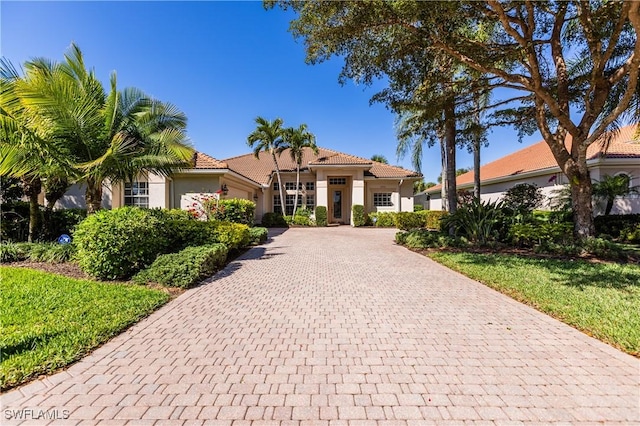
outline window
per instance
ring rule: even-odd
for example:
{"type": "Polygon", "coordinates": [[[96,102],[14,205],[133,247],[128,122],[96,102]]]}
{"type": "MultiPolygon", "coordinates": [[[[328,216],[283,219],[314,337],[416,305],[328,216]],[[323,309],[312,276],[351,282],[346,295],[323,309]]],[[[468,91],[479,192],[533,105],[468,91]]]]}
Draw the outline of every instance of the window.
{"type": "Polygon", "coordinates": [[[275,213],[282,214],[282,207],[280,197],[279,195],[274,195],[273,200],[273,212],[275,213]]]}
{"type": "MultiPolygon", "coordinates": [[[[295,182],[285,182],[285,189],[288,190],[295,190],[296,184],[295,182]]],[[[299,184],[299,188],[301,191],[303,187],[303,183],[301,181],[299,184]]]]}
{"type": "Polygon", "coordinates": [[[306,189],[307,191],[311,191],[315,190],[315,182],[306,182],[306,189]]]}
{"type": "Polygon", "coordinates": [[[125,206],[134,206],[148,208],[149,204],[149,191],[148,182],[141,182],[135,181],[133,182],[125,183],[124,188],[124,202],[125,206]]]}
{"type": "Polygon", "coordinates": [[[273,190],[275,191],[279,191],[279,185],[277,181],[273,183],[273,190]]]}
{"type": "MultiPolygon", "coordinates": [[[[295,195],[286,195],[285,198],[285,203],[286,203],[285,207],[286,215],[292,215],[293,213],[293,209],[295,197],[295,195]]],[[[302,197],[298,195],[298,204],[297,206],[298,208],[302,206],[302,197]]]]}
{"type": "Polygon", "coordinates": [[[314,210],[315,206],[315,196],[313,195],[307,195],[306,198],[306,207],[309,209],[314,210]]]}
{"type": "Polygon", "coordinates": [[[374,206],[378,207],[382,207],[393,206],[393,204],[391,200],[391,193],[375,193],[373,194],[374,206]]]}
{"type": "Polygon", "coordinates": [[[346,185],[346,178],[342,177],[343,178],[329,178],[329,185],[346,185]]]}

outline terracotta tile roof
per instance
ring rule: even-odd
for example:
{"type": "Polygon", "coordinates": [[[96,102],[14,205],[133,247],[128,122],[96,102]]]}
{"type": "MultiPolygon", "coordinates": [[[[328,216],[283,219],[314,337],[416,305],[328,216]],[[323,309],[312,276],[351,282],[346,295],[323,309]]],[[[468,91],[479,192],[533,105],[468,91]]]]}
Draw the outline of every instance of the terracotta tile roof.
{"type": "MultiPolygon", "coordinates": [[[[499,159],[481,166],[480,173],[482,182],[489,180],[510,176],[516,176],[524,173],[558,167],[557,163],[545,141],[543,140],[499,159]]],[[[591,160],[599,157],[610,158],[640,158],[640,141],[633,139],[637,126],[632,125],[621,128],[619,133],[611,140],[608,148],[605,152],[602,142],[597,141],[588,147],[586,159],[591,160]]],[[[473,170],[457,177],[457,186],[473,183],[473,170]]],[[[432,193],[441,189],[441,184],[428,189],[427,192],[432,193]]],[[[566,139],[567,146],[571,143],[572,138],[569,134],[566,139]]]]}
{"type": "Polygon", "coordinates": [[[192,159],[195,169],[227,169],[228,167],[227,163],[218,160],[208,155],[201,152],[196,151],[194,154],[194,158],[192,159]]]}
{"type": "MultiPolygon", "coordinates": [[[[398,167],[386,165],[381,163],[323,148],[319,148],[318,156],[314,154],[311,149],[306,148],[303,155],[302,168],[307,170],[309,166],[330,165],[354,165],[371,166],[368,175],[380,178],[404,178],[421,176],[415,172],[398,167]]],[[[234,171],[264,185],[268,184],[274,168],[271,156],[267,153],[261,153],[258,159],[252,153],[223,160],[234,171]]],[[[277,158],[280,170],[284,172],[292,172],[296,170],[296,164],[291,158],[289,151],[285,149],[277,158]]]]}

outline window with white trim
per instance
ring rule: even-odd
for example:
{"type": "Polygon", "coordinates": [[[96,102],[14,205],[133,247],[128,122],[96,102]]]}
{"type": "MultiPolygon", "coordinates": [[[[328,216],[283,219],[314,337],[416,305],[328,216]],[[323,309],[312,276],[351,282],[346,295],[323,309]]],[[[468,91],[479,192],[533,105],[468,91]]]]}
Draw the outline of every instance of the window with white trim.
{"type": "MultiPolygon", "coordinates": [[[[285,197],[285,207],[286,215],[292,215],[293,213],[293,208],[295,199],[295,195],[291,195],[287,194],[285,197]]],[[[297,205],[298,208],[302,206],[302,196],[298,196],[297,205]]]]}
{"type": "Polygon", "coordinates": [[[274,195],[273,200],[273,212],[278,214],[282,214],[282,209],[281,200],[279,195],[274,195]]]}
{"type": "Polygon", "coordinates": [[[374,193],[373,196],[374,206],[379,207],[384,207],[393,206],[392,200],[391,199],[392,193],[374,193]]]}
{"type": "Polygon", "coordinates": [[[315,206],[315,195],[309,195],[309,193],[306,197],[306,207],[309,209],[314,210],[315,206]]]}
{"type": "Polygon", "coordinates": [[[133,206],[147,208],[149,207],[149,187],[147,182],[133,181],[135,182],[126,182],[124,185],[124,206],[133,206]]]}
{"type": "MultiPolygon", "coordinates": [[[[296,182],[285,182],[285,189],[288,190],[295,190],[296,186],[296,182]]],[[[303,187],[303,183],[301,181],[298,186],[301,191],[303,187]]]]}
{"type": "Polygon", "coordinates": [[[346,185],[346,178],[342,177],[338,177],[340,178],[329,178],[329,185],[346,185]]]}
{"type": "Polygon", "coordinates": [[[273,190],[275,191],[279,191],[279,185],[277,181],[273,183],[273,190]]]}

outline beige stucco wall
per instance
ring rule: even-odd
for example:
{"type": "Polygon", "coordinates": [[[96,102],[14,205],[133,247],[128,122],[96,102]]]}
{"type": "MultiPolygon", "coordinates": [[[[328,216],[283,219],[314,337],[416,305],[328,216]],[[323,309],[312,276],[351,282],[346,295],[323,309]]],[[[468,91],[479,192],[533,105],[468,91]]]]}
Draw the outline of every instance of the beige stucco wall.
{"type": "MultiPolygon", "coordinates": [[[[86,208],[85,196],[86,186],[80,183],[71,185],[63,197],[57,201],[53,208],[57,210],[69,208],[86,208]]],[[[102,208],[112,208],[113,204],[113,196],[111,186],[107,184],[103,185],[102,208]]],[[[44,204],[44,194],[43,192],[40,202],[44,204]]]]}
{"type": "Polygon", "coordinates": [[[188,193],[213,193],[220,189],[220,180],[219,176],[213,175],[177,175],[173,177],[173,188],[171,192],[173,193],[173,199],[171,202],[171,208],[180,208],[181,202],[181,196],[188,193]]]}

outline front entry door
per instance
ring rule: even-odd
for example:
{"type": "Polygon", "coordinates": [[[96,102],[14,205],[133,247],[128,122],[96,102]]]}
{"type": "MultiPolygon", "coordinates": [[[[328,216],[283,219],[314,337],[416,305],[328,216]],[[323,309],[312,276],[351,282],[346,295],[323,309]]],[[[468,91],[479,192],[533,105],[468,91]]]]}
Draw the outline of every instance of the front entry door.
{"type": "Polygon", "coordinates": [[[342,207],[342,190],[332,190],[332,207],[331,222],[343,222],[342,207]]]}

